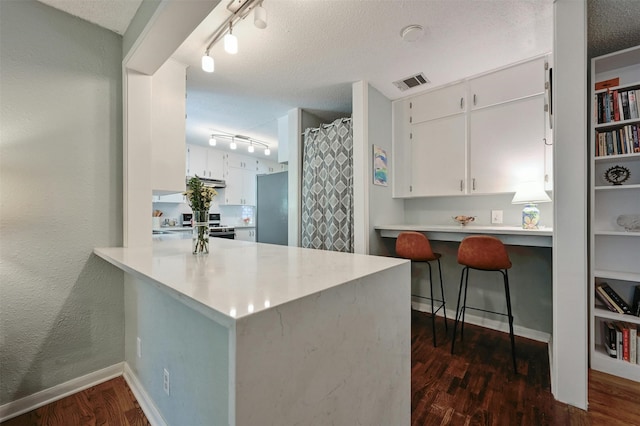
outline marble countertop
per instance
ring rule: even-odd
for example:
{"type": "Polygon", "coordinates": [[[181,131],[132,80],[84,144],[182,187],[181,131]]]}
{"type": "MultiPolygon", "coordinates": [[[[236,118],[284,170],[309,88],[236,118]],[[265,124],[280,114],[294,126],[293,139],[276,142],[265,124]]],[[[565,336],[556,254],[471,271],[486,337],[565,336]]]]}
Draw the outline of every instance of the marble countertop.
{"type": "Polygon", "coordinates": [[[191,240],[159,235],[150,247],[131,248],[115,247],[93,249],[95,254],[136,277],[154,282],[187,304],[216,319],[227,323],[281,305],[407,262],[401,259],[341,253],[217,238],[210,239],[210,254],[194,256],[191,252],[191,240]]]}

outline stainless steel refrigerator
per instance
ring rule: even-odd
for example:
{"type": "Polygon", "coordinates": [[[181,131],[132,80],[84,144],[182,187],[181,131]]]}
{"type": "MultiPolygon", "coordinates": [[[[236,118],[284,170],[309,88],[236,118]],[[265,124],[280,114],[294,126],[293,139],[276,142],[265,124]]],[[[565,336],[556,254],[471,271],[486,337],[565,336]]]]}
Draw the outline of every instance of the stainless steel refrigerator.
{"type": "Polygon", "coordinates": [[[288,245],[288,171],[264,175],[257,175],[257,182],[256,217],[256,242],[284,245],[288,245]]]}

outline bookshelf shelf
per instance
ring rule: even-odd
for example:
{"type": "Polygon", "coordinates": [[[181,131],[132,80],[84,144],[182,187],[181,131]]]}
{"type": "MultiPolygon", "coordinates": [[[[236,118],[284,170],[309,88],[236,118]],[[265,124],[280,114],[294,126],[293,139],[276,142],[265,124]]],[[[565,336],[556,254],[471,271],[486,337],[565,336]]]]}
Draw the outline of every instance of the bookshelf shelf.
{"type": "Polygon", "coordinates": [[[640,318],[632,315],[621,314],[613,312],[604,307],[601,307],[596,305],[593,310],[594,316],[598,318],[627,322],[640,325],[640,318]]]}
{"type": "Polygon", "coordinates": [[[591,93],[590,170],[590,274],[589,291],[591,296],[590,309],[590,361],[592,369],[640,382],[640,365],[610,357],[604,346],[604,321],[611,321],[617,324],[626,323],[640,328],[640,317],[614,312],[605,307],[596,294],[596,284],[607,282],[615,293],[629,305],[636,286],[640,285],[640,264],[636,253],[640,253],[640,232],[629,232],[615,225],[618,215],[636,213],[638,206],[638,191],[640,187],[640,153],[636,152],[635,139],[640,123],[637,97],[640,93],[640,45],[632,48],[591,59],[592,87],[591,93]],[[609,185],[604,176],[609,168],[619,165],[630,171],[629,180],[620,185],[609,185]],[[595,90],[595,83],[618,78],[617,86],[602,90],[595,90]],[[629,99],[633,95],[637,104],[632,111],[629,99]],[[621,154],[595,156],[609,152],[620,152],[621,154]],[[614,121],[615,117],[628,119],[614,121]],[[613,121],[599,123],[608,119],[613,121]]]}

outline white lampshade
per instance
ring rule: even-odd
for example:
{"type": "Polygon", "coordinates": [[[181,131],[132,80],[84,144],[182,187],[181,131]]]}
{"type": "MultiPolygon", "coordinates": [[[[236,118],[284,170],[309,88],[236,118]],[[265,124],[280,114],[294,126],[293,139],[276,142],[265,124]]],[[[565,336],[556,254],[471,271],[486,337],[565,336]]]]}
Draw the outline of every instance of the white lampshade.
{"type": "Polygon", "coordinates": [[[271,152],[269,148],[268,147],[264,150],[264,154],[267,156],[269,156],[271,152]]]}
{"type": "Polygon", "coordinates": [[[230,32],[224,36],[224,48],[227,53],[232,54],[236,54],[238,51],[238,41],[237,37],[230,32]]]}
{"type": "Polygon", "coordinates": [[[231,150],[235,150],[237,148],[237,144],[236,144],[235,140],[232,140],[232,141],[229,146],[231,150]]]}
{"type": "Polygon", "coordinates": [[[214,72],[214,60],[206,51],[205,55],[203,55],[201,63],[202,69],[203,71],[211,73],[214,72]]]}
{"type": "Polygon", "coordinates": [[[217,142],[214,136],[212,134],[209,140],[209,145],[212,146],[216,146],[217,142]]]}
{"type": "Polygon", "coordinates": [[[267,26],[267,12],[265,8],[261,5],[258,6],[254,8],[254,26],[260,29],[265,29],[267,26]]]}
{"type": "Polygon", "coordinates": [[[512,200],[512,204],[520,204],[535,203],[550,202],[551,200],[545,191],[542,182],[524,182],[518,186],[518,188],[512,200]]]}
{"type": "Polygon", "coordinates": [[[250,144],[248,147],[248,151],[249,153],[253,153],[254,152],[254,148],[253,144],[250,144]]]}

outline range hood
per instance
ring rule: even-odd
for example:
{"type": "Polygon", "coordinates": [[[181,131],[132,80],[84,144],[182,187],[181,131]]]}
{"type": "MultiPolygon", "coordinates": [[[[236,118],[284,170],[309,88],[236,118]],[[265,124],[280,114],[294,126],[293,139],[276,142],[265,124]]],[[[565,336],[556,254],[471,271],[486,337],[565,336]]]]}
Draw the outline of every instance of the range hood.
{"type": "MultiPolygon", "coordinates": [[[[225,188],[227,183],[223,180],[196,176],[202,183],[203,185],[207,187],[218,188],[225,188]]],[[[192,177],[187,177],[186,181],[188,186],[188,182],[191,178],[192,177]]]]}

